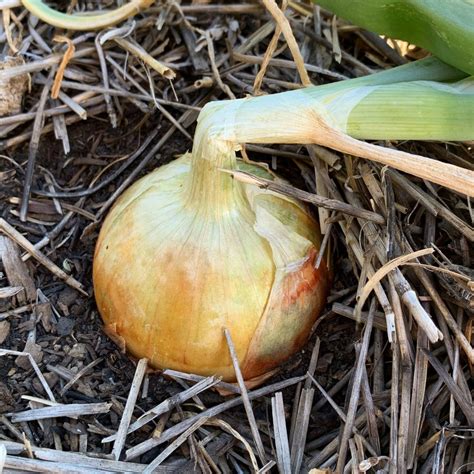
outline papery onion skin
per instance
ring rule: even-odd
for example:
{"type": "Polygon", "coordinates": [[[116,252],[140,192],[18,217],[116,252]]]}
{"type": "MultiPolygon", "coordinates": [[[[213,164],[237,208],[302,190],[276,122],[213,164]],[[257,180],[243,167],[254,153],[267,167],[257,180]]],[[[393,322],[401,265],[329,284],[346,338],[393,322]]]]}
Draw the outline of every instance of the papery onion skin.
{"type": "MultiPolygon", "coordinates": [[[[271,192],[235,182],[230,185],[245,189],[234,194],[236,200],[217,217],[190,205],[186,198],[185,182],[190,170],[190,156],[186,155],[139,180],[122,195],[104,222],[95,251],[93,274],[96,301],[108,333],[123,341],[130,355],[148,358],[152,366],[163,369],[167,368],[203,375],[217,375],[228,381],[235,381],[235,375],[223,331],[224,326],[230,331],[244,378],[248,380],[261,375],[276,367],[303,346],[319,313],[324,305],[329,282],[327,267],[323,259],[319,269],[313,269],[320,242],[318,225],[304,206],[288,198],[277,196],[271,192]]],[[[244,165],[254,173],[263,172],[257,166],[244,165]]]]}

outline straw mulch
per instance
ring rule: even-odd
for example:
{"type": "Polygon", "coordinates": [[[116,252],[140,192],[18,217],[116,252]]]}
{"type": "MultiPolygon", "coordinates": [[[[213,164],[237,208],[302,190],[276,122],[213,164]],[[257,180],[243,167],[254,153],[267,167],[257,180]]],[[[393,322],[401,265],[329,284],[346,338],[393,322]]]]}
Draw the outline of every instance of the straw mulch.
{"type": "MultiPolygon", "coordinates": [[[[326,307],[305,350],[257,389],[226,385],[217,379],[172,372],[148,372],[145,361],[133,362],[103,334],[92,294],[91,267],[94,244],[102,221],[118,195],[138,177],[191,148],[196,117],[206,102],[260,93],[272,93],[303,87],[284,36],[275,33],[275,21],[259,2],[159,2],[118,27],[96,32],[60,31],[34,18],[15,0],[0,0],[4,23],[0,33],[4,56],[0,73],[0,148],[0,468],[7,472],[91,473],[96,472],[320,472],[461,473],[474,468],[474,413],[470,381],[474,360],[472,342],[474,213],[467,197],[391,169],[317,146],[245,146],[250,159],[266,162],[292,182],[279,192],[295,193],[298,189],[335,200],[329,208],[316,207],[333,258],[334,284],[326,307]],[[254,82],[266,54],[271,57],[260,84],[254,82]],[[356,323],[358,296],[366,300],[356,323]],[[168,68],[160,71],[152,57],[168,68]]],[[[306,2],[288,2],[286,13],[313,85],[369,74],[427,54],[413,46],[384,39],[339,20],[306,2]]],[[[473,170],[471,144],[413,143],[381,143],[473,170]]],[[[115,2],[70,3],[70,11],[115,7],[115,2]]]]}

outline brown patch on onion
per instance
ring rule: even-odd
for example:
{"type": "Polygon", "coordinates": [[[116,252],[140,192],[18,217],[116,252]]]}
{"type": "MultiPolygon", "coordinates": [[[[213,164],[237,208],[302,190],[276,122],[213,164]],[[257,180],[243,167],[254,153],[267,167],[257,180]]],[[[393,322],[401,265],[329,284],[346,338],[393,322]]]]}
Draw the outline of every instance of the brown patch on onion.
{"type": "Polygon", "coordinates": [[[260,376],[278,366],[303,347],[310,335],[312,327],[324,306],[330,280],[325,262],[324,261],[317,270],[314,266],[317,255],[316,248],[311,248],[306,261],[295,271],[287,273],[282,281],[274,284],[279,286],[273,293],[250,345],[249,350],[242,366],[243,377],[247,380],[260,376]],[[272,339],[272,334],[279,335],[272,339]]]}

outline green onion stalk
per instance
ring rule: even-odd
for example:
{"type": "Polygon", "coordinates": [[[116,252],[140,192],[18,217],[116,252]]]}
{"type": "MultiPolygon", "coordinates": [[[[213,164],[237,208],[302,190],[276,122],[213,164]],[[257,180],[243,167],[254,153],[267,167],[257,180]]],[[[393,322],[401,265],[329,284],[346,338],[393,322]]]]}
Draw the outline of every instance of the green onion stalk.
{"type": "Polygon", "coordinates": [[[227,180],[228,176],[219,176],[219,170],[235,168],[235,151],[242,143],[315,143],[343,152],[375,161],[447,187],[465,195],[474,196],[474,173],[450,164],[361,141],[365,139],[378,140],[432,140],[453,141],[474,139],[474,78],[433,58],[423,60],[366,77],[266,96],[208,103],[200,114],[193,150],[193,171],[198,189],[215,180],[227,180]],[[199,168],[213,169],[213,173],[200,173],[199,168]],[[208,183],[201,182],[204,176],[208,183]]]}
{"type": "Polygon", "coordinates": [[[395,38],[406,40],[428,50],[445,62],[457,68],[470,74],[474,74],[474,2],[470,0],[312,0],[317,4],[358,25],[375,32],[395,38]]]}

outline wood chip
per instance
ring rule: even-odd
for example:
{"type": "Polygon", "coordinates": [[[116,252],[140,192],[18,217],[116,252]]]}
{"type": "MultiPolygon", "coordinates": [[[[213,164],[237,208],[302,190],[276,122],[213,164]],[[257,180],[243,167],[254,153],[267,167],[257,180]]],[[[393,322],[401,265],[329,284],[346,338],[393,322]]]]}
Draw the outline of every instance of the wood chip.
{"type": "Polygon", "coordinates": [[[19,287],[25,290],[17,293],[16,296],[17,300],[22,304],[36,300],[36,290],[35,285],[24,262],[22,262],[18,247],[12,239],[6,236],[0,235],[0,260],[2,261],[9,283],[14,287],[19,287]]]}
{"type": "Polygon", "coordinates": [[[3,344],[4,340],[5,341],[9,334],[11,325],[10,324],[7,320],[2,320],[4,321],[0,321],[0,344],[3,344]]]}

